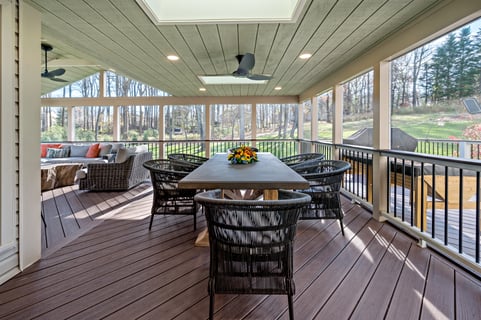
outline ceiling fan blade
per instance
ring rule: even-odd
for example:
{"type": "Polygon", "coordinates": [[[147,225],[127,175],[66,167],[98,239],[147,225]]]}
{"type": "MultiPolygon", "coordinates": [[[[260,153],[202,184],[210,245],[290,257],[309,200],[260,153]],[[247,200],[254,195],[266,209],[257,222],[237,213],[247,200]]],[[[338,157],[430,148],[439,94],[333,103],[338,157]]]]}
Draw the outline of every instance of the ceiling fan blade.
{"type": "MultiPolygon", "coordinates": [[[[240,60],[238,69],[244,70],[247,72],[253,68],[255,64],[255,58],[253,54],[251,53],[245,53],[240,60]]],[[[240,56],[237,56],[238,60],[239,59],[238,57],[240,56]]]]}
{"type": "Polygon", "coordinates": [[[65,69],[61,68],[57,69],[54,69],[56,70],[50,71],[48,73],[49,77],[61,76],[62,75],[65,73],[65,69]]]}
{"type": "Polygon", "coordinates": [[[248,77],[246,78],[253,80],[268,80],[272,79],[272,76],[257,74],[251,74],[246,76],[248,77]]]}
{"type": "Polygon", "coordinates": [[[53,81],[60,82],[67,82],[69,81],[60,78],[50,77],[49,79],[53,81]]]}

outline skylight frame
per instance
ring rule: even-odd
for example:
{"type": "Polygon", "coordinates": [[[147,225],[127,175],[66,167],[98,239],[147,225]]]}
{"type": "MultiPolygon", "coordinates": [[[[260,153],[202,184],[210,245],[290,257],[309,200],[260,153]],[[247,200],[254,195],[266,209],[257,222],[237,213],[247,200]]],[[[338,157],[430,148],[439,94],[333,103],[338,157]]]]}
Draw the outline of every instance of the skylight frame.
{"type": "Polygon", "coordinates": [[[246,0],[235,2],[236,1],[216,0],[136,0],[140,7],[152,21],[155,25],[190,24],[209,24],[230,23],[234,24],[251,23],[295,23],[304,7],[307,0],[246,0]]]}

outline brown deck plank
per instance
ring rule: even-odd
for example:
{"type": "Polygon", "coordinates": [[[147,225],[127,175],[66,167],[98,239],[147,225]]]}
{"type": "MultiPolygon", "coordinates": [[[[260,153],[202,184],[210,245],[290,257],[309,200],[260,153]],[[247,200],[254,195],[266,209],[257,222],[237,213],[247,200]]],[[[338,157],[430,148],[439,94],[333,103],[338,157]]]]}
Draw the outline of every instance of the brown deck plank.
{"type": "Polygon", "coordinates": [[[423,301],[420,319],[426,320],[429,319],[437,320],[442,319],[455,319],[454,311],[456,307],[455,304],[454,279],[454,270],[434,256],[432,256],[430,262],[423,301]]]}
{"type": "Polygon", "coordinates": [[[480,297],[481,293],[481,288],[480,284],[468,278],[458,271],[456,274],[456,319],[460,320],[463,319],[469,320],[478,318],[481,314],[481,301],[480,297]]]}
{"type": "Polygon", "coordinates": [[[385,319],[418,319],[420,310],[422,303],[422,295],[424,289],[429,261],[429,251],[412,244],[409,252],[394,293],[385,319]]]}
{"type": "MultiPolygon", "coordinates": [[[[311,278],[311,283],[307,290],[296,296],[296,300],[295,317],[301,319],[313,319],[316,315],[321,307],[328,299],[338,286],[340,281],[344,278],[360,256],[362,252],[359,248],[364,248],[366,243],[369,243],[374,237],[374,236],[383,225],[371,219],[370,219],[367,224],[338,255],[332,263],[325,269],[319,277],[315,278],[311,278]],[[313,300],[312,298],[313,294],[320,298],[313,300]]],[[[308,276],[306,273],[304,276],[308,276]]]]}
{"type": "Polygon", "coordinates": [[[410,248],[413,244],[408,237],[400,232],[397,232],[393,241],[389,246],[385,256],[382,259],[374,275],[370,280],[368,285],[352,314],[350,319],[380,319],[384,318],[387,309],[399,278],[410,248]]]}
{"type": "Polygon", "coordinates": [[[52,189],[55,199],[55,203],[57,207],[58,215],[62,228],[64,232],[64,237],[67,238],[76,233],[80,230],[80,226],[77,221],[75,215],[66,198],[62,188],[58,188],[53,190],[52,189]]]}
{"type": "Polygon", "coordinates": [[[397,232],[391,228],[386,228],[382,227],[366,247],[353,266],[348,272],[346,276],[340,283],[333,293],[322,307],[314,319],[347,319],[363,295],[363,291],[359,290],[353,290],[353,288],[366,288],[370,279],[381,262],[397,232]]]}

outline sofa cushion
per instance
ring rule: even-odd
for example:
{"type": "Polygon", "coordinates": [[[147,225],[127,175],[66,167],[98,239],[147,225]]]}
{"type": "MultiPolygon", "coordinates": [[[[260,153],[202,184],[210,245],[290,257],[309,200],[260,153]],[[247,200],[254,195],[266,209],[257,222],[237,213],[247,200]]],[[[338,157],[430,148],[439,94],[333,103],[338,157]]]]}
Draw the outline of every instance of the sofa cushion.
{"type": "Polygon", "coordinates": [[[61,144],[57,143],[44,143],[42,144],[41,145],[41,157],[44,158],[46,157],[47,153],[47,149],[50,148],[55,148],[57,149],[61,147],[61,144]]]}
{"type": "Polygon", "coordinates": [[[124,144],[122,143],[112,143],[112,146],[111,153],[116,154],[120,148],[124,147],[124,144]]]}
{"type": "Polygon", "coordinates": [[[100,146],[99,157],[103,157],[106,156],[111,153],[112,148],[112,144],[100,144],[100,146]]]}
{"type": "Polygon", "coordinates": [[[63,158],[68,156],[68,151],[67,149],[57,148],[48,148],[47,151],[46,158],[63,158]]]}
{"type": "Polygon", "coordinates": [[[56,176],[55,184],[55,188],[73,185],[75,181],[77,171],[81,169],[82,168],[82,164],[70,164],[66,165],[59,165],[55,166],[56,176]]]}
{"type": "Polygon", "coordinates": [[[86,157],[89,158],[95,158],[99,156],[100,148],[99,143],[95,143],[95,144],[90,145],[88,150],[86,154],[86,157]]]}
{"type": "Polygon", "coordinates": [[[70,149],[71,145],[67,145],[63,144],[60,146],[62,147],[60,148],[65,150],[65,157],[70,157],[70,149]]]}
{"type": "Polygon", "coordinates": [[[70,156],[73,157],[85,157],[90,147],[89,145],[71,145],[70,150],[70,156]]]}
{"type": "Polygon", "coordinates": [[[133,153],[129,149],[122,147],[123,148],[119,148],[115,160],[116,163],[122,163],[126,161],[133,153]]]}

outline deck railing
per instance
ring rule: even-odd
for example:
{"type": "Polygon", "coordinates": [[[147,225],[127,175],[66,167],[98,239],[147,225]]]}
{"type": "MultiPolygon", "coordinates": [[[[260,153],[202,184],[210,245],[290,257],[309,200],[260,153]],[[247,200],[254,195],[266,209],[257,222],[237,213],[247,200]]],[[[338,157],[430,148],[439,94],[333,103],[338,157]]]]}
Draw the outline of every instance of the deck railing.
{"type": "MultiPolygon", "coordinates": [[[[280,158],[304,152],[319,152],[325,154],[326,159],[342,159],[350,162],[352,167],[344,176],[343,192],[367,208],[374,209],[373,200],[378,201],[380,214],[390,221],[446,255],[481,274],[480,253],[480,207],[481,203],[480,184],[481,162],[477,160],[430,155],[411,152],[377,150],[367,147],[360,147],[345,145],[335,145],[325,142],[291,139],[268,140],[252,139],[242,140],[206,140],[128,141],[122,142],[128,147],[141,144],[147,144],[148,148],[153,154],[153,158],[164,158],[170,153],[189,153],[208,157],[219,152],[227,152],[230,148],[243,144],[254,146],[265,152],[270,152],[280,158]],[[379,193],[374,194],[374,190],[385,190],[379,193]]],[[[435,151],[443,154],[448,150],[453,150],[454,146],[442,147],[440,143],[435,151]]]]}
{"type": "Polygon", "coordinates": [[[460,158],[474,159],[481,160],[481,141],[466,140],[448,139],[445,140],[441,139],[418,139],[416,153],[422,153],[443,156],[455,157],[460,158]]]}

